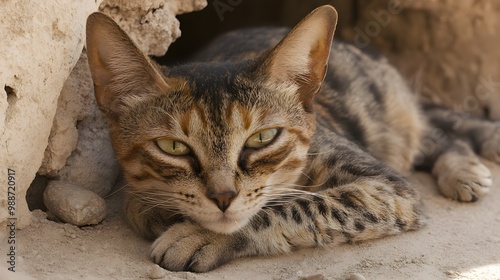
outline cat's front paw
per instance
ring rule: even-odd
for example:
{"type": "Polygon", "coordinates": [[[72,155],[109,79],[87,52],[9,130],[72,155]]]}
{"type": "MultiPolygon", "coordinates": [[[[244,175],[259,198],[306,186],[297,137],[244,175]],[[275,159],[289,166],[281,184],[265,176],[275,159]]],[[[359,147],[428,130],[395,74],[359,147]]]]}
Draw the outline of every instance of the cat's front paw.
{"type": "Polygon", "coordinates": [[[437,173],[438,186],[442,194],[447,197],[464,202],[475,202],[483,195],[489,191],[492,184],[492,178],[491,171],[475,157],[471,157],[462,160],[458,160],[453,162],[449,161],[445,163],[438,161],[435,166],[433,173],[437,173]],[[440,172],[436,172],[436,170],[440,170],[440,172]]]}
{"type": "Polygon", "coordinates": [[[152,246],[151,256],[155,263],[168,270],[175,271],[181,271],[204,272],[211,270],[233,259],[234,254],[231,248],[233,244],[231,235],[226,235],[218,234],[202,228],[197,225],[187,222],[183,222],[172,226],[155,240],[152,246]]]}

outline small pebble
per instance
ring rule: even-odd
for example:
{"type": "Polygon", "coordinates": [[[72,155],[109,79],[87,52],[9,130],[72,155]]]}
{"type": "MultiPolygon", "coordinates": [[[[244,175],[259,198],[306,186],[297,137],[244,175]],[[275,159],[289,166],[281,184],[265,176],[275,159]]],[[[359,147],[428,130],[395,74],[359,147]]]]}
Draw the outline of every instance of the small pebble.
{"type": "Polygon", "coordinates": [[[105,218],[106,214],[106,205],[105,200],[95,193],[79,186],[67,182],[57,181],[50,181],[45,190],[43,196],[44,202],[49,211],[65,222],[78,226],[91,225],[97,224],[105,218]]]}
{"type": "Polygon", "coordinates": [[[317,274],[315,275],[307,276],[299,278],[299,280],[325,280],[326,278],[321,274],[317,274]]]}
{"type": "Polygon", "coordinates": [[[149,278],[152,279],[161,279],[165,277],[166,273],[167,272],[156,264],[151,268],[150,274],[149,272],[149,278]]]}
{"type": "Polygon", "coordinates": [[[354,273],[350,274],[350,275],[348,279],[351,280],[366,280],[366,278],[362,275],[357,273],[354,273]]]}
{"type": "Polygon", "coordinates": [[[454,271],[450,270],[449,270],[444,273],[449,276],[454,276],[458,274],[454,271]]]}

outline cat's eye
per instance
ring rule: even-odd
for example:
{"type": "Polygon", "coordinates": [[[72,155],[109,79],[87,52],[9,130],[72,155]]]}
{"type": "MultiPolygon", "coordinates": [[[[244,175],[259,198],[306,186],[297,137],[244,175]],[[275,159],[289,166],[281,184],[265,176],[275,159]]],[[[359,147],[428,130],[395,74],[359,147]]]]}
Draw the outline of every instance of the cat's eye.
{"type": "Polygon", "coordinates": [[[183,155],[190,153],[190,148],[185,144],[179,141],[178,141],[171,139],[157,139],[156,142],[159,148],[165,152],[165,153],[178,156],[183,155]]]}
{"type": "Polygon", "coordinates": [[[275,138],[278,132],[278,129],[274,128],[270,129],[268,129],[260,131],[254,134],[248,138],[245,144],[245,147],[250,148],[261,148],[271,143],[274,138],[275,138]]]}

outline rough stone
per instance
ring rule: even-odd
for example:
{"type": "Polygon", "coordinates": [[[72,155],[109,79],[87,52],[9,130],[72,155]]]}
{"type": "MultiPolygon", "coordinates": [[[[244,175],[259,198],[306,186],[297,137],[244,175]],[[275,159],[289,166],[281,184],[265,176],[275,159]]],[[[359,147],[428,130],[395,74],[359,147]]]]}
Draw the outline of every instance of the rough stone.
{"type": "Polygon", "coordinates": [[[100,7],[103,12],[111,16],[136,43],[143,52],[149,55],[161,56],[165,54],[169,45],[177,39],[181,34],[179,21],[174,17],[177,15],[203,9],[207,4],[207,0],[148,0],[144,1],[140,0],[104,0],[100,7]]]}
{"type": "Polygon", "coordinates": [[[300,277],[299,280],[324,280],[326,279],[324,275],[322,274],[316,274],[314,275],[307,276],[303,277],[300,277]]]}
{"type": "Polygon", "coordinates": [[[92,107],[95,103],[93,93],[93,86],[88,66],[86,54],[83,52],[68,78],[65,82],[58,100],[57,109],[52,126],[48,145],[45,151],[43,162],[38,172],[41,175],[45,175],[55,177],[60,169],[64,167],[68,158],[76,147],[78,142],[78,132],[77,125],[79,122],[92,115],[94,111],[92,107]]]}
{"type": "MultiPolygon", "coordinates": [[[[7,168],[15,169],[16,191],[15,190],[17,226],[21,228],[30,223],[30,213],[24,199],[29,186],[41,164],[56,109],[57,101],[64,82],[80,56],[84,42],[84,27],[86,16],[97,9],[96,0],[78,0],[72,1],[54,0],[50,1],[2,0],[0,7],[0,36],[4,39],[0,47],[0,90],[3,94],[0,98],[0,149],[1,167],[0,185],[7,186],[7,168]]],[[[0,209],[6,209],[6,192],[1,192],[0,201],[0,209]]],[[[0,225],[6,221],[6,211],[0,211],[0,225]]]]}
{"type": "Polygon", "coordinates": [[[348,280],[366,280],[366,279],[363,275],[356,273],[352,273],[351,275],[350,273],[348,280]]]}
{"type": "Polygon", "coordinates": [[[45,205],[48,209],[51,212],[65,222],[80,226],[97,224],[105,218],[106,214],[106,204],[105,200],[93,192],[91,191],[71,183],[59,181],[50,181],[43,195],[45,205]]]}
{"type": "Polygon", "coordinates": [[[97,109],[94,105],[95,115],[84,119],[79,125],[78,133],[79,137],[77,146],[75,150],[68,160],[66,166],[59,171],[59,179],[65,181],[75,184],[92,191],[104,198],[111,190],[119,173],[119,165],[115,157],[108,132],[105,117],[97,109]]]}
{"type": "Polygon", "coordinates": [[[99,110],[95,102],[92,82],[85,52],[83,52],[81,57],[64,86],[61,95],[48,146],[45,152],[44,163],[38,172],[41,174],[59,178],[59,180],[69,182],[93,191],[102,197],[106,196],[113,186],[119,171],[119,166],[116,160],[110,140],[105,117],[99,110]]]}
{"type": "Polygon", "coordinates": [[[149,274],[149,278],[152,279],[162,279],[165,277],[166,273],[166,271],[162,268],[156,264],[152,266],[149,274]]]}

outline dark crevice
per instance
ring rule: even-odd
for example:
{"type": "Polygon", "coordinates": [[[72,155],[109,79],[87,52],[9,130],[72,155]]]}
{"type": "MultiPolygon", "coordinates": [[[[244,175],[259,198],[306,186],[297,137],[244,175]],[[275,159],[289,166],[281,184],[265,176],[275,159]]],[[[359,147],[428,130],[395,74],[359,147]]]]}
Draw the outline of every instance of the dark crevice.
{"type": "Polygon", "coordinates": [[[34,210],[39,209],[43,211],[48,211],[43,201],[43,194],[47,186],[48,182],[50,178],[37,173],[35,178],[30,185],[26,193],[26,200],[30,211],[34,210]]]}
{"type": "Polygon", "coordinates": [[[10,105],[11,104],[17,99],[14,88],[11,87],[7,85],[5,85],[4,88],[4,90],[7,96],[7,101],[10,105]]]}

